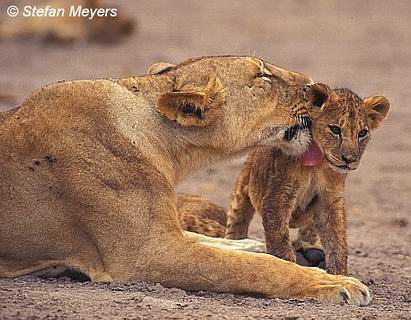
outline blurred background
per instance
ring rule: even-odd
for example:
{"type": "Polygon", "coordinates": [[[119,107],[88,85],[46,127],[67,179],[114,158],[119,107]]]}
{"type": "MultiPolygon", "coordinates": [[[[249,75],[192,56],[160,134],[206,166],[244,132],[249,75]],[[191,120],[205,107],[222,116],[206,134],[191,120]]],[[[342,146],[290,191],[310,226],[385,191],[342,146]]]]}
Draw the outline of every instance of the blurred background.
{"type": "MultiPolygon", "coordinates": [[[[347,190],[351,262],[352,271],[383,279],[383,273],[397,274],[396,280],[390,279],[389,283],[396,283],[401,287],[410,283],[410,252],[411,234],[410,225],[411,193],[411,2],[406,0],[388,1],[337,1],[303,0],[287,1],[203,0],[91,1],[101,6],[118,8],[118,19],[113,23],[106,18],[95,24],[82,21],[68,22],[68,39],[59,39],[59,35],[66,35],[65,29],[56,36],[51,30],[61,28],[52,23],[48,28],[31,27],[39,32],[13,34],[10,30],[26,29],[16,22],[19,18],[7,18],[6,11],[9,5],[23,6],[34,1],[2,0],[0,4],[0,110],[16,107],[34,90],[52,82],[69,79],[120,77],[144,74],[151,64],[160,61],[178,63],[192,57],[207,55],[255,55],[284,68],[304,73],[316,80],[337,87],[347,87],[363,97],[376,94],[386,94],[391,100],[391,109],[388,119],[372,138],[358,171],[350,175],[347,190]],[[83,25],[74,32],[69,28],[76,23],[83,25]]],[[[227,163],[219,164],[195,174],[180,186],[179,190],[202,195],[223,206],[228,206],[233,184],[244,159],[238,159],[227,163]]],[[[252,236],[262,238],[263,234],[257,219],[252,228],[252,236]]],[[[74,1],[56,1],[56,3],[71,3],[74,1]]]]}

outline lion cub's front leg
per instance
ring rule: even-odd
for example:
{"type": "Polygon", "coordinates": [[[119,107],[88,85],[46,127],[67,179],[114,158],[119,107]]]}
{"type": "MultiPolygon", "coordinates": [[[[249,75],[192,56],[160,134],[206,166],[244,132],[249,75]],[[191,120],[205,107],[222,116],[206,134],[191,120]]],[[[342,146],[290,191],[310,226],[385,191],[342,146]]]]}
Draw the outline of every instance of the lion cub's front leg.
{"type": "Polygon", "coordinates": [[[314,225],[320,237],[326,256],[326,269],[328,273],[335,274],[348,274],[347,262],[348,258],[347,241],[347,232],[346,213],[343,194],[339,192],[331,192],[325,191],[321,196],[321,198],[315,220],[314,225]]]}
{"type": "Polygon", "coordinates": [[[248,183],[249,185],[249,169],[246,163],[236,182],[232,197],[230,208],[227,215],[226,235],[225,238],[234,240],[243,239],[247,238],[249,226],[254,215],[255,211],[250,199],[249,190],[248,183]]]}
{"type": "Polygon", "coordinates": [[[277,190],[270,189],[267,193],[261,200],[260,212],[265,234],[267,253],[288,261],[295,262],[296,258],[295,252],[291,243],[289,231],[289,222],[296,203],[295,192],[292,188],[286,188],[283,190],[277,190]]]}

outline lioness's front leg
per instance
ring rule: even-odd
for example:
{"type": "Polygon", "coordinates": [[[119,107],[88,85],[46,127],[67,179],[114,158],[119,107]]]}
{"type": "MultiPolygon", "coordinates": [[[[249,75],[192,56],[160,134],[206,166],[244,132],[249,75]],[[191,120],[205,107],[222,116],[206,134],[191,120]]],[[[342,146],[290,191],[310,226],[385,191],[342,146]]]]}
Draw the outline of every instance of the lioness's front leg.
{"type": "Polygon", "coordinates": [[[260,294],[268,297],[291,298],[303,299],[312,298],[323,301],[342,302],[346,301],[352,304],[361,305],[369,304],[370,296],[367,288],[356,279],[347,277],[330,275],[319,269],[302,267],[266,254],[261,254],[222,249],[206,246],[191,240],[178,236],[169,240],[147,266],[151,270],[146,280],[159,282],[166,286],[171,286],[191,290],[207,290],[221,292],[246,293],[260,294]]]}
{"type": "Polygon", "coordinates": [[[241,251],[245,251],[259,253],[266,253],[266,247],[265,243],[257,240],[251,239],[242,239],[236,240],[212,237],[201,234],[196,233],[187,231],[183,231],[185,236],[194,240],[198,242],[206,245],[223,249],[237,250],[241,251]]]}

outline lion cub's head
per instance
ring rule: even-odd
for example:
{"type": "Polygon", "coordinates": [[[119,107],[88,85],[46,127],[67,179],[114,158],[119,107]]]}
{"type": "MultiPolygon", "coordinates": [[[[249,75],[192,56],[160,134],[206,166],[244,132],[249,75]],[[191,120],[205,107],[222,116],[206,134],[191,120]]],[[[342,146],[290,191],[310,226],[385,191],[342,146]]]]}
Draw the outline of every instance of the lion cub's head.
{"type": "Polygon", "coordinates": [[[317,108],[310,113],[314,121],[312,128],[312,136],[314,140],[323,154],[324,160],[327,161],[332,168],[340,172],[346,172],[350,170],[354,170],[358,167],[361,157],[370,138],[372,131],[376,129],[386,117],[390,107],[388,99],[384,96],[373,96],[368,98],[362,99],[348,89],[332,89],[324,84],[318,83],[310,86],[307,90],[308,101],[314,97],[310,97],[314,92],[317,100],[314,104],[317,108]]]}
{"type": "MultiPolygon", "coordinates": [[[[303,75],[280,68],[253,57],[207,57],[188,61],[176,66],[164,63],[155,64],[148,71],[154,77],[161,77],[166,78],[174,84],[172,90],[162,93],[157,100],[157,110],[180,130],[191,144],[223,150],[227,152],[245,151],[248,147],[276,145],[294,154],[302,153],[307,147],[310,140],[309,127],[311,123],[309,117],[308,109],[312,107],[313,101],[304,100],[304,89],[307,83],[312,83],[311,79],[303,75]]],[[[315,99],[314,92],[311,98],[315,99]]]]}

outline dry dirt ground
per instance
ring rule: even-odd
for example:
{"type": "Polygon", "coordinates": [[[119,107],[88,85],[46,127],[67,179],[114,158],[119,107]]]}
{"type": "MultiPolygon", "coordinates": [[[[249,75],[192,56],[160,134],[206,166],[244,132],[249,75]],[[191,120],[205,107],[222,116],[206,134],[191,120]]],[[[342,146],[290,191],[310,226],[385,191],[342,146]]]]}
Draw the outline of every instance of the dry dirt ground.
{"type": "MultiPolygon", "coordinates": [[[[411,174],[411,76],[411,1],[313,1],[185,1],[118,1],[119,6],[138,21],[138,31],[126,41],[116,46],[105,46],[80,43],[63,47],[43,45],[37,41],[0,42],[0,110],[19,105],[34,89],[51,82],[63,79],[114,77],[143,73],[152,62],[160,61],[179,62],[194,56],[221,54],[255,54],[276,64],[308,74],[317,80],[336,86],[346,86],[363,96],[384,93],[390,97],[393,108],[384,126],[373,138],[363,159],[361,168],[350,177],[347,189],[349,216],[350,270],[353,275],[360,278],[370,286],[374,299],[369,307],[336,306],[311,302],[274,300],[227,294],[193,293],[171,288],[167,289],[155,284],[137,283],[104,285],[74,282],[68,279],[42,280],[32,277],[0,281],[0,319],[230,319],[411,319],[411,174]]],[[[180,190],[202,195],[227,207],[233,182],[240,169],[243,158],[232,162],[216,165],[196,174],[180,186],[180,190]]],[[[261,239],[263,234],[259,222],[254,221],[251,236],[261,239]]],[[[13,1],[1,0],[0,15],[4,17],[5,8],[13,1]]]]}

